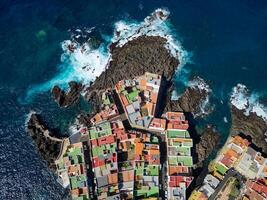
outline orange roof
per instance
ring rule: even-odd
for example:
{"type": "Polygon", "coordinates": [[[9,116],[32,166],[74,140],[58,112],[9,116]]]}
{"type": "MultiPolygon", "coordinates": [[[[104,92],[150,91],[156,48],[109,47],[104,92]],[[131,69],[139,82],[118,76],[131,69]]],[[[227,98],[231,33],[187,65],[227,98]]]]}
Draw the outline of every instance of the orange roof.
{"type": "Polygon", "coordinates": [[[140,85],[141,87],[145,87],[147,83],[146,79],[140,79],[140,85]]]}
{"type": "Polygon", "coordinates": [[[142,154],[144,144],[142,143],[136,143],[135,146],[135,154],[140,155],[142,154]]]}
{"type": "Polygon", "coordinates": [[[91,122],[95,122],[96,123],[102,120],[101,116],[98,112],[91,120],[91,122]]]}
{"type": "Polygon", "coordinates": [[[182,120],[184,118],[184,114],[181,112],[167,112],[166,115],[167,115],[167,119],[172,120],[176,120],[174,119],[178,120],[182,120]]]}
{"type": "Polygon", "coordinates": [[[256,158],[255,158],[258,163],[262,165],[264,164],[265,158],[259,155],[257,155],[256,158]]]}
{"type": "Polygon", "coordinates": [[[233,138],[233,143],[234,143],[239,146],[243,148],[248,146],[250,143],[247,139],[242,138],[242,137],[238,135],[234,137],[233,138]]]}
{"type": "Polygon", "coordinates": [[[151,127],[161,128],[165,129],[166,127],[166,120],[164,119],[157,118],[153,118],[150,124],[151,127]]]}
{"type": "Polygon", "coordinates": [[[76,189],[71,190],[71,194],[75,196],[79,196],[80,193],[78,188],[76,189]]]}
{"type": "Polygon", "coordinates": [[[108,182],[109,184],[113,184],[118,183],[118,174],[116,173],[112,174],[109,174],[108,177],[108,182]]]}
{"type": "Polygon", "coordinates": [[[175,119],[176,120],[172,120],[168,121],[167,128],[168,129],[178,129],[187,130],[189,127],[188,121],[186,120],[181,120],[183,121],[179,120],[175,119]]]}
{"type": "Polygon", "coordinates": [[[159,150],[150,149],[149,152],[150,155],[159,155],[159,153],[160,155],[159,150]]]}
{"type": "Polygon", "coordinates": [[[229,157],[233,157],[237,158],[238,157],[238,153],[232,149],[228,149],[228,151],[224,154],[229,157]]]}
{"type": "Polygon", "coordinates": [[[182,166],[169,166],[169,174],[172,175],[183,173],[188,173],[189,172],[188,167],[182,166]]]}
{"type": "Polygon", "coordinates": [[[124,95],[120,95],[122,102],[123,105],[126,106],[128,105],[128,101],[126,97],[124,95]]]}
{"type": "Polygon", "coordinates": [[[127,182],[135,180],[134,179],[134,175],[133,171],[125,171],[121,173],[122,175],[123,182],[127,182]]]}

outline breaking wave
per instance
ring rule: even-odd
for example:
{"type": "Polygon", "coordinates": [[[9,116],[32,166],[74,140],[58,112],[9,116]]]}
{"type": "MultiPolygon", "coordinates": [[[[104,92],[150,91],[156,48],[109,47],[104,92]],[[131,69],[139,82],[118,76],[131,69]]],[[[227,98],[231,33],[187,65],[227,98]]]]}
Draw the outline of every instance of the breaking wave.
{"type": "Polygon", "coordinates": [[[267,120],[267,107],[259,102],[260,96],[258,93],[254,93],[250,92],[248,88],[245,85],[241,84],[237,84],[232,90],[232,92],[230,100],[231,104],[237,108],[237,109],[245,111],[244,112],[244,114],[248,116],[250,113],[254,113],[258,116],[263,118],[266,122],[267,120]]]}
{"type": "Polygon", "coordinates": [[[199,112],[195,114],[196,117],[200,116],[204,116],[207,115],[212,112],[214,108],[210,104],[210,95],[212,91],[210,87],[205,81],[205,80],[199,77],[197,77],[192,80],[188,82],[188,86],[195,89],[199,90],[205,97],[200,103],[199,108],[199,112]]]}
{"type": "Polygon", "coordinates": [[[170,13],[167,9],[157,9],[141,22],[137,22],[126,20],[117,21],[114,25],[114,32],[113,36],[107,36],[101,35],[103,40],[105,41],[95,48],[90,45],[90,38],[86,38],[86,33],[90,34],[90,32],[95,28],[86,29],[85,34],[81,29],[76,29],[75,33],[70,40],[63,41],[61,45],[62,47],[63,53],[61,57],[61,63],[59,66],[59,73],[53,78],[47,82],[32,86],[27,92],[25,101],[27,102],[31,101],[36,94],[50,90],[54,85],[58,85],[64,88],[66,88],[68,82],[73,80],[76,81],[83,82],[83,84],[88,84],[94,81],[96,77],[100,75],[108,66],[108,64],[111,59],[111,55],[108,46],[112,43],[116,43],[117,46],[122,46],[131,40],[144,35],[151,36],[160,36],[166,38],[166,47],[173,56],[178,58],[180,62],[179,69],[190,60],[190,54],[186,51],[185,51],[180,43],[177,39],[178,38],[168,18],[170,13]],[[79,41],[85,38],[87,39],[82,42],[79,41]]]}

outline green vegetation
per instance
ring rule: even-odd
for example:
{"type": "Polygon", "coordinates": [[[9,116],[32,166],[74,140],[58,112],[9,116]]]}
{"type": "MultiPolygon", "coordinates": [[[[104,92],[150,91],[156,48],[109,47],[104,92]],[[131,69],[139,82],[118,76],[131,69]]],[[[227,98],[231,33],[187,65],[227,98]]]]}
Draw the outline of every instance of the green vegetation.
{"type": "Polygon", "coordinates": [[[232,198],[236,199],[238,196],[239,195],[241,186],[239,180],[235,178],[234,179],[232,185],[231,191],[229,195],[230,198],[232,198]]]}

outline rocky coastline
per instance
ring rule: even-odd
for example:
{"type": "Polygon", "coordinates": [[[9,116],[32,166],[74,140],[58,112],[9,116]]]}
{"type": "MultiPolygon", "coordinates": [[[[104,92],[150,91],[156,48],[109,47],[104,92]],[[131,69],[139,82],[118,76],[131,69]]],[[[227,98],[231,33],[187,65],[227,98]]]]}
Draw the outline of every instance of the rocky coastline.
{"type": "Polygon", "coordinates": [[[47,163],[49,168],[53,171],[57,170],[56,169],[55,163],[54,163],[60,151],[61,145],[63,138],[58,136],[59,135],[52,132],[52,131],[48,129],[45,123],[41,120],[41,116],[38,114],[31,114],[28,121],[26,125],[26,129],[29,134],[32,138],[37,148],[40,155],[47,163]]]}
{"type": "MultiPolygon", "coordinates": [[[[178,66],[179,68],[179,60],[171,55],[165,47],[166,39],[158,36],[141,36],[127,43],[121,47],[116,46],[116,44],[111,44],[110,47],[112,58],[107,69],[94,81],[94,83],[86,87],[74,82],[69,83],[70,89],[66,93],[56,85],[52,90],[52,95],[59,106],[66,107],[71,105],[76,102],[79,97],[81,92],[85,92],[85,97],[90,103],[93,106],[92,113],[79,115],[76,120],[84,126],[89,126],[91,114],[98,111],[101,98],[101,93],[105,90],[113,87],[119,81],[123,79],[130,79],[148,72],[156,73],[162,75],[164,81],[162,99],[163,97],[162,112],[165,110],[172,111],[182,111],[188,113],[195,113],[200,111],[200,104],[210,94],[206,90],[195,87],[188,87],[182,96],[177,100],[171,100],[171,96],[173,88],[172,79],[178,66]]],[[[29,132],[33,132],[35,142],[40,150],[42,157],[47,160],[50,167],[55,158],[59,147],[47,138],[43,137],[43,132],[35,128],[28,128],[29,132]],[[52,145],[52,149],[48,149],[52,145]]],[[[196,149],[196,155],[201,159],[196,161],[202,163],[209,155],[217,142],[217,135],[211,134],[211,130],[204,133],[197,141],[198,145],[196,149]]],[[[34,127],[35,120],[29,124],[34,127]]]]}
{"type": "Polygon", "coordinates": [[[198,158],[197,157],[198,162],[196,163],[196,167],[203,167],[203,163],[209,156],[218,146],[220,138],[220,135],[214,126],[210,125],[207,125],[204,129],[200,135],[199,141],[196,145],[196,150],[198,158]]]}
{"type": "Polygon", "coordinates": [[[201,116],[209,113],[210,112],[204,113],[203,110],[205,106],[204,103],[208,100],[211,93],[211,90],[209,89],[207,84],[204,80],[199,77],[195,77],[191,82],[201,80],[201,83],[206,85],[208,87],[207,88],[202,87],[198,87],[198,85],[189,85],[181,96],[177,99],[172,100],[172,93],[174,86],[171,86],[167,94],[165,111],[169,110],[176,111],[190,112],[191,113],[195,116],[201,116]]]}
{"type": "Polygon", "coordinates": [[[83,88],[83,85],[80,83],[74,82],[76,81],[73,81],[69,82],[69,88],[67,92],[66,92],[58,86],[55,86],[53,87],[51,92],[54,99],[60,107],[67,107],[73,104],[78,101],[81,92],[83,88]]]}
{"type": "Polygon", "coordinates": [[[231,105],[231,112],[232,122],[231,131],[231,135],[234,135],[242,133],[242,134],[250,136],[253,143],[258,147],[259,147],[259,150],[266,154],[267,154],[267,144],[266,140],[267,136],[267,122],[262,118],[256,115],[256,113],[250,112],[247,116],[244,111],[245,110],[241,110],[237,109],[234,105],[231,105]]]}
{"type": "Polygon", "coordinates": [[[171,55],[165,47],[167,40],[164,38],[157,36],[141,36],[127,43],[121,47],[118,46],[114,43],[110,45],[110,52],[112,56],[109,65],[105,71],[98,77],[96,79],[92,85],[86,88],[86,94],[85,96],[88,101],[92,102],[96,105],[99,104],[99,95],[102,91],[112,87],[119,81],[125,79],[130,79],[143,74],[146,72],[150,72],[159,74],[166,78],[167,80],[171,80],[179,64],[179,60],[171,55]]]}

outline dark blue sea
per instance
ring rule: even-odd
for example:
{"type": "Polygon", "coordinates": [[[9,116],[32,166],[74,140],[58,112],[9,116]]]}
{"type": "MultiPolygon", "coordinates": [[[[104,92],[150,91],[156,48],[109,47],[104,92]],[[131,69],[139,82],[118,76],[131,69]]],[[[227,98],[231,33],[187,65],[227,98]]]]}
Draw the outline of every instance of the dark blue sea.
{"type": "Polygon", "coordinates": [[[263,0],[209,0],[205,1],[197,0],[135,0],[100,0],[96,1],[86,0],[48,0],[44,1],[34,0],[0,0],[0,7],[0,146],[0,199],[24,200],[37,199],[43,200],[62,199],[66,198],[65,192],[56,181],[56,177],[47,169],[45,162],[41,160],[31,139],[25,131],[25,123],[28,113],[33,110],[41,113],[51,128],[59,128],[63,133],[81,110],[90,110],[90,106],[81,101],[74,106],[67,109],[60,109],[52,99],[49,90],[49,84],[59,82],[64,85],[68,80],[63,79],[67,67],[62,64],[62,53],[61,42],[70,38],[70,29],[97,27],[98,35],[111,37],[113,33],[114,23],[120,20],[140,22],[157,8],[167,8],[170,12],[170,22],[177,38],[181,43],[184,49],[191,54],[191,62],[185,65],[181,74],[177,79],[186,80],[192,76],[197,75],[207,80],[213,90],[210,104],[215,106],[214,112],[207,118],[200,121],[200,126],[206,121],[214,123],[221,132],[223,141],[227,136],[230,124],[229,99],[233,87],[239,83],[246,85],[252,92],[262,96],[267,94],[267,2],[263,0]],[[27,99],[30,90],[37,87],[34,94],[27,99]]]}

